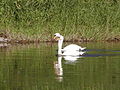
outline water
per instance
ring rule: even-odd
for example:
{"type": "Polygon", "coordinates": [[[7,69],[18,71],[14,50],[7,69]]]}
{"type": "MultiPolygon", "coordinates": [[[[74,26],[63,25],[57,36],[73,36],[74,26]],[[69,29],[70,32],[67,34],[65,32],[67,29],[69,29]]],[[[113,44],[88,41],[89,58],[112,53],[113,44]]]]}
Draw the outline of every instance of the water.
{"type": "MultiPolygon", "coordinates": [[[[0,90],[120,90],[120,46],[119,48],[120,43],[82,43],[84,44],[77,43],[79,44],[87,47],[87,49],[84,54],[80,57],[57,57],[56,55],[57,51],[57,43],[52,44],[50,43],[43,43],[39,44],[21,45],[15,44],[17,45],[0,44],[0,90]]],[[[68,44],[67,42],[66,45],[68,44]]]]}

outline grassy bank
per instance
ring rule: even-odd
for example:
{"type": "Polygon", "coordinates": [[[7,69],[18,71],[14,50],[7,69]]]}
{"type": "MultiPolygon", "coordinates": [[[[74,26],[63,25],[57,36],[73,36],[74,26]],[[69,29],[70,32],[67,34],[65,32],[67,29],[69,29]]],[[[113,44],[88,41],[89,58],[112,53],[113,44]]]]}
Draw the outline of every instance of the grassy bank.
{"type": "Polygon", "coordinates": [[[85,40],[120,40],[120,1],[116,0],[1,0],[0,3],[0,31],[6,33],[10,39],[15,39],[19,40],[23,39],[32,40],[38,40],[42,41],[49,40],[52,38],[54,33],[58,32],[64,35],[67,41],[68,40],[78,40],[76,41],[85,40]]]}

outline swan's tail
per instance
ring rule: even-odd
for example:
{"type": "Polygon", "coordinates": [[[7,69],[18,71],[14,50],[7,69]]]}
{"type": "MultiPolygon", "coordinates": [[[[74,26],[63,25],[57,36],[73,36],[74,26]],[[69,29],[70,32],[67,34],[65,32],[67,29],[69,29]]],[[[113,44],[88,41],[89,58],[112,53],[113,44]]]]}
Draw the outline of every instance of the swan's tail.
{"type": "Polygon", "coordinates": [[[85,48],[87,47],[83,47],[83,48],[80,49],[82,50],[87,49],[85,48]]]}

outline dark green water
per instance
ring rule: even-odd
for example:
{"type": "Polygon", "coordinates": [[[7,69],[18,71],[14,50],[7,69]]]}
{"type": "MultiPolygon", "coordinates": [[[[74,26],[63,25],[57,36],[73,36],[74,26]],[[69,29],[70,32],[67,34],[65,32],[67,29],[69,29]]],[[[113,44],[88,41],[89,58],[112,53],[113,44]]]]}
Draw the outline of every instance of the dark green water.
{"type": "MultiPolygon", "coordinates": [[[[80,57],[75,61],[71,61],[65,60],[66,58],[56,56],[57,43],[52,44],[48,43],[40,43],[42,44],[21,45],[7,45],[3,46],[0,43],[0,90],[120,90],[120,43],[84,43],[82,44],[78,43],[82,46],[88,47],[87,48],[86,53],[81,57],[80,57]]],[[[67,59],[75,59],[77,58],[72,58],[68,57],[67,59]]]]}

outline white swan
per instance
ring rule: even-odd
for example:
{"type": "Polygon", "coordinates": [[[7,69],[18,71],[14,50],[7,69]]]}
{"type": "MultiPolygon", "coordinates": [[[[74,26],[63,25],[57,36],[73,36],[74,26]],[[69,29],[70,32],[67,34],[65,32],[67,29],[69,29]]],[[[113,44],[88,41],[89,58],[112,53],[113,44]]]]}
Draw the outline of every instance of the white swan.
{"type": "Polygon", "coordinates": [[[57,42],[58,40],[58,55],[74,55],[72,56],[81,55],[85,53],[83,52],[81,51],[84,50],[86,47],[83,48],[75,44],[71,44],[67,46],[63,49],[62,50],[62,46],[64,38],[64,37],[58,33],[56,33],[54,34],[54,38],[57,42]],[[63,52],[63,53],[62,54],[62,52],[63,52]]]}

